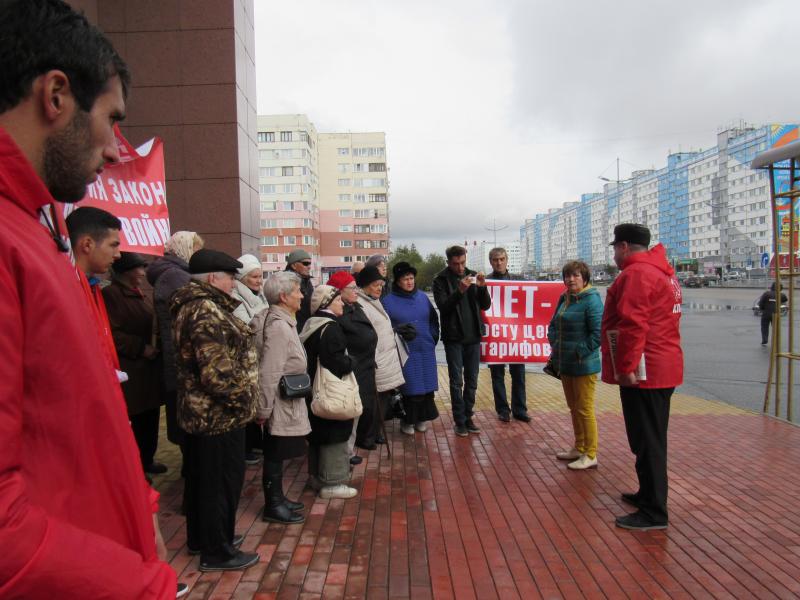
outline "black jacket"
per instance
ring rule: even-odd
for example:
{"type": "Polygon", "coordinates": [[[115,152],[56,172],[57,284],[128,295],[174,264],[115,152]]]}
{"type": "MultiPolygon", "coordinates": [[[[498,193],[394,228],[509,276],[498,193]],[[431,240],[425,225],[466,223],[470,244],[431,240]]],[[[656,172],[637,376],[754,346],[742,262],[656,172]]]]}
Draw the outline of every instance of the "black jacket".
{"type": "MultiPolygon", "coordinates": [[[[460,342],[464,337],[461,310],[459,305],[463,296],[458,285],[460,278],[453,273],[448,267],[434,277],[433,286],[434,301],[440,313],[441,321],[441,337],[443,342],[460,342]]],[[[478,331],[482,332],[484,328],[480,316],[480,311],[490,309],[491,301],[487,287],[473,284],[466,291],[467,298],[472,304],[478,331]]],[[[465,269],[464,277],[478,275],[473,270],[465,269]]]]}
{"type": "MultiPolygon", "coordinates": [[[[318,312],[315,316],[325,317],[334,321],[315,331],[304,343],[307,356],[307,366],[312,385],[315,378],[318,358],[321,365],[326,368],[337,377],[341,377],[353,371],[354,367],[354,359],[346,353],[346,339],[343,331],[336,318],[330,313],[318,312]]],[[[345,420],[330,420],[321,418],[314,415],[311,409],[311,398],[307,398],[308,414],[312,431],[309,435],[310,442],[316,445],[326,445],[348,441],[353,428],[353,419],[345,420]]]]}
{"type": "Polygon", "coordinates": [[[496,271],[492,271],[490,274],[486,275],[486,280],[525,280],[521,275],[509,273],[507,270],[504,274],[497,273],[496,271]]]}
{"type": "Polygon", "coordinates": [[[310,276],[302,276],[292,269],[287,265],[285,269],[286,271],[290,271],[298,275],[301,278],[300,289],[303,294],[303,299],[299,310],[295,316],[297,323],[297,331],[301,332],[305,323],[311,317],[311,300],[314,289],[310,276]]]}
{"type": "Polygon", "coordinates": [[[346,338],[347,352],[355,361],[354,372],[358,382],[360,395],[363,404],[371,403],[373,398],[377,395],[375,375],[376,369],[375,355],[378,337],[370,321],[359,304],[345,305],[344,314],[338,320],[346,338]]]}
{"type": "MultiPolygon", "coordinates": [[[[776,309],[776,294],[775,290],[768,290],[761,296],[758,302],[758,306],[762,311],[762,316],[771,319],[776,309]]],[[[781,291],[781,304],[785,304],[788,300],[787,296],[781,291]]]]}

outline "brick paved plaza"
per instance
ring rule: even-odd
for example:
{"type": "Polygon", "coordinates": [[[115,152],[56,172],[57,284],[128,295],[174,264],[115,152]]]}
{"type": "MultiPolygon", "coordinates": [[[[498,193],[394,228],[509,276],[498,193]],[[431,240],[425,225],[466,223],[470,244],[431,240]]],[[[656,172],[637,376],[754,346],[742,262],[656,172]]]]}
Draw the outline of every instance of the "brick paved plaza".
{"type": "Polygon", "coordinates": [[[171,561],[181,580],[193,586],[190,598],[280,599],[343,598],[485,599],[496,598],[795,598],[800,596],[800,488],[800,428],[722,404],[678,394],[673,397],[669,440],[670,526],[666,531],[630,532],[614,527],[614,516],[633,510],[618,499],[622,491],[636,491],[632,456],[628,449],[616,388],[599,384],[597,413],[600,433],[599,469],[571,473],[553,452],[571,445],[571,426],[559,382],[546,376],[527,374],[528,402],[533,423],[501,423],[495,418],[488,369],[481,370],[476,419],[483,433],[465,438],[455,437],[450,416],[446,368],[440,366],[439,418],[425,434],[403,435],[396,421],[388,436],[393,451],[362,453],[367,459],[353,470],[351,484],[361,492],[352,500],[319,500],[305,485],[305,463],[299,459],[288,464],[284,475],[289,496],[305,503],[307,519],[303,525],[287,526],[262,523],[261,466],[248,468],[236,532],[247,534],[243,549],[260,553],[262,562],[244,572],[199,573],[197,559],[186,552],[184,519],[179,513],[182,483],[178,476],[179,452],[162,438],[158,459],[170,465],[170,472],[155,479],[162,496],[161,522],[171,561]]]}

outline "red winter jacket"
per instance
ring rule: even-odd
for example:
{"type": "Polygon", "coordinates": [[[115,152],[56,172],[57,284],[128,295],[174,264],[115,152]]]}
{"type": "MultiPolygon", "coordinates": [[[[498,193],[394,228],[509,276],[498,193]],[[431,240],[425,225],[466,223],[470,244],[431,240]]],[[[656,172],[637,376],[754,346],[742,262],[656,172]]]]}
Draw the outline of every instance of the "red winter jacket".
{"type": "Polygon", "coordinates": [[[680,342],[679,324],[682,298],[681,289],[672,268],[668,263],[663,245],[659,244],[648,251],[632,254],[626,259],[621,272],[608,290],[605,302],[601,334],[602,366],[602,381],[613,384],[617,383],[613,373],[607,331],[618,330],[617,363],[618,373],[634,373],[644,351],[645,359],[646,380],[639,382],[639,388],[669,388],[679,386],[683,380],[683,358],[680,342]]]}
{"type": "Polygon", "coordinates": [[[157,559],[149,493],[119,386],[104,351],[74,269],[38,220],[37,209],[54,201],[48,191],[10,136],[0,127],[0,549],[0,598],[117,599],[174,599],[177,579],[169,565],[157,559]]]}

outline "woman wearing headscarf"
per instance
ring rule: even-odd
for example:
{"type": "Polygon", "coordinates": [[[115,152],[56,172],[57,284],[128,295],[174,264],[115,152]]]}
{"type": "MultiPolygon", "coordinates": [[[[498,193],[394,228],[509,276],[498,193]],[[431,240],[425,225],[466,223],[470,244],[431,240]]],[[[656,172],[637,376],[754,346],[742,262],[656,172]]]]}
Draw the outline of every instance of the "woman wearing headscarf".
{"type": "MultiPolygon", "coordinates": [[[[353,371],[355,359],[347,354],[345,336],[338,321],[344,309],[341,296],[335,287],[320,284],[314,291],[311,300],[311,317],[306,322],[300,335],[306,350],[308,371],[313,383],[317,375],[317,363],[339,378],[353,371]]],[[[349,453],[347,444],[353,425],[353,419],[343,420],[324,419],[313,414],[310,408],[311,398],[307,398],[308,412],[312,430],[309,439],[309,485],[319,491],[320,498],[352,498],[357,494],[357,490],[346,485],[350,475],[349,453]]]]}
{"type": "Polygon", "coordinates": [[[161,399],[161,368],[158,349],[154,311],[151,300],[140,289],[145,277],[146,262],[139,254],[122,252],[120,258],[112,265],[112,282],[102,291],[121,370],[128,375],[128,380],[121,384],[134,436],[138,446],[144,471],[153,474],[165,473],[168,467],[153,460],[157,448],[161,399]]]}
{"type": "Polygon", "coordinates": [[[386,257],[380,254],[376,254],[369,257],[365,263],[365,266],[371,266],[376,268],[384,281],[384,285],[381,291],[381,298],[385,297],[389,292],[388,268],[387,267],[386,257]]]}
{"type": "Polygon", "coordinates": [[[282,492],[283,461],[306,454],[306,443],[305,436],[311,432],[305,398],[287,398],[281,393],[281,381],[282,377],[307,373],[306,353],[297,332],[295,315],[300,309],[303,298],[299,276],[287,270],[272,274],[264,286],[264,293],[270,304],[269,310],[262,311],[253,318],[251,324],[256,334],[256,344],[259,356],[259,375],[260,397],[256,420],[259,428],[264,425],[263,444],[264,463],[262,479],[265,501],[262,520],[286,524],[303,523],[306,517],[299,513],[304,507],[302,503],[288,500],[282,492]]]}
{"type": "MultiPolygon", "coordinates": [[[[235,309],[233,315],[249,325],[255,316],[268,307],[262,288],[264,282],[261,262],[254,255],[246,254],[237,259],[243,266],[237,270],[231,296],[242,303],[235,309]]],[[[251,423],[246,426],[245,435],[245,462],[249,465],[257,465],[261,460],[253,450],[262,446],[262,434],[261,429],[256,423],[251,423]]]]}
{"type": "Polygon", "coordinates": [[[177,424],[176,403],[176,361],[172,335],[172,320],[169,309],[169,303],[175,291],[191,281],[188,264],[192,255],[204,245],[202,238],[195,232],[179,231],[172,235],[165,245],[165,253],[147,267],[147,280],[153,288],[153,301],[160,335],[164,390],[165,411],[167,423],[167,437],[170,442],[179,445],[183,442],[183,433],[177,424]]]}
{"type": "MultiPolygon", "coordinates": [[[[331,276],[327,283],[339,290],[344,304],[343,314],[339,321],[346,338],[348,354],[355,359],[354,373],[358,383],[360,398],[365,411],[372,415],[377,414],[377,391],[375,377],[376,368],[375,355],[378,337],[370,321],[358,303],[357,285],[352,275],[345,271],[338,271],[331,276]]],[[[348,450],[351,455],[350,462],[355,465],[362,463],[362,457],[353,454],[354,446],[357,442],[362,447],[375,447],[375,437],[357,439],[358,425],[363,415],[354,420],[353,430],[348,441],[348,450]]]]}
{"type": "Polygon", "coordinates": [[[581,261],[572,261],[565,264],[561,272],[566,289],[560,298],[548,329],[548,338],[552,347],[551,361],[554,368],[558,371],[572,420],[575,440],[572,448],[556,453],[558,460],[569,460],[567,468],[580,470],[597,467],[598,434],[594,408],[597,373],[601,370],[600,353],[603,303],[598,292],[590,283],[591,274],[588,265],[581,261]]]}
{"type": "Polygon", "coordinates": [[[358,302],[377,334],[378,338],[375,355],[376,369],[376,387],[378,394],[378,399],[374,409],[368,412],[366,406],[359,420],[356,444],[365,449],[375,449],[375,443],[385,443],[385,439],[379,434],[383,419],[391,402],[391,396],[399,387],[405,383],[399,353],[391,320],[380,301],[385,281],[376,267],[368,265],[358,274],[358,302]]]}
{"type": "Polygon", "coordinates": [[[404,415],[402,419],[402,432],[412,436],[415,431],[424,432],[428,427],[427,422],[431,421],[439,416],[434,400],[434,393],[438,388],[438,375],[435,352],[435,348],[439,337],[439,321],[437,313],[427,295],[416,288],[415,277],[418,271],[407,262],[400,262],[393,266],[392,291],[381,300],[394,328],[408,344],[408,359],[403,368],[405,384],[399,388],[403,396],[404,415]]]}

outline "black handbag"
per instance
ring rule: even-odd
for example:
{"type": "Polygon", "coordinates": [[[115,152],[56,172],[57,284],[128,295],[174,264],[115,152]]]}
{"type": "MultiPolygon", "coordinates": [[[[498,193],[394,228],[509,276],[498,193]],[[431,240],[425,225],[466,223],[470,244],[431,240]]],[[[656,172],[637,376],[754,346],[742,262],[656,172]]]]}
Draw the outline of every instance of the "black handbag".
{"type": "Polygon", "coordinates": [[[546,364],[543,369],[544,373],[553,377],[557,379],[561,379],[560,373],[556,367],[551,358],[546,364]]]}
{"type": "Polygon", "coordinates": [[[279,390],[283,398],[292,399],[304,398],[310,395],[311,391],[311,379],[307,372],[302,374],[283,375],[279,382],[279,390]]]}

